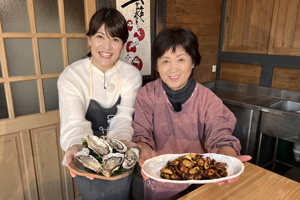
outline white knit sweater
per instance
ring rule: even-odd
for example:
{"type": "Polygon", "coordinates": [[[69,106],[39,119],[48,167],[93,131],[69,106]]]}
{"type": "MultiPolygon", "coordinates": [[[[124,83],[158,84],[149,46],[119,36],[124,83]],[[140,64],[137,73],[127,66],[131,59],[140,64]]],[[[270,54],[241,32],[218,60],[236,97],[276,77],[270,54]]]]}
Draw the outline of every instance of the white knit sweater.
{"type": "MultiPolygon", "coordinates": [[[[93,134],[91,127],[91,123],[85,119],[86,112],[88,108],[90,99],[90,81],[89,58],[86,58],[70,64],[61,74],[58,80],[59,102],[59,106],[61,125],[61,136],[60,138],[61,148],[65,151],[71,146],[75,144],[82,144],[82,139],[86,135],[93,134]]],[[[121,102],[117,107],[117,113],[110,123],[110,130],[107,134],[107,138],[115,138],[121,140],[131,141],[133,133],[132,122],[132,117],[134,112],[134,108],[137,90],[142,86],[142,77],[140,71],[133,66],[120,60],[117,63],[121,89],[121,102]]],[[[119,97],[119,90],[115,66],[104,73],[92,65],[93,83],[93,99],[99,103],[104,108],[109,108],[113,106],[119,97]],[[115,90],[111,91],[104,89],[104,84],[107,85],[113,84],[115,90]]]]}

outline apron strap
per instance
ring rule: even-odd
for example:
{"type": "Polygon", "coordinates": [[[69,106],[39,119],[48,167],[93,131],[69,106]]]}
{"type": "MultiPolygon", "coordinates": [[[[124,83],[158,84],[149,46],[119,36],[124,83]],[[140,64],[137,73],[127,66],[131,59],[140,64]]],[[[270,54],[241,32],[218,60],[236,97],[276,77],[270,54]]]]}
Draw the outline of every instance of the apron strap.
{"type": "MultiPolygon", "coordinates": [[[[90,99],[93,99],[93,82],[92,67],[92,56],[89,60],[90,74],[90,99]]],[[[119,75],[118,71],[117,62],[115,62],[115,66],[117,78],[119,93],[120,96],[121,94],[121,88],[120,84],[119,75]]]]}
{"type": "Polygon", "coordinates": [[[118,83],[119,95],[121,95],[121,88],[120,83],[118,69],[117,64],[118,60],[115,64],[115,66],[117,78],[118,83]]]}
{"type": "Polygon", "coordinates": [[[92,63],[91,65],[92,61],[92,56],[89,60],[90,74],[90,99],[93,99],[93,82],[92,67],[92,63]]]}

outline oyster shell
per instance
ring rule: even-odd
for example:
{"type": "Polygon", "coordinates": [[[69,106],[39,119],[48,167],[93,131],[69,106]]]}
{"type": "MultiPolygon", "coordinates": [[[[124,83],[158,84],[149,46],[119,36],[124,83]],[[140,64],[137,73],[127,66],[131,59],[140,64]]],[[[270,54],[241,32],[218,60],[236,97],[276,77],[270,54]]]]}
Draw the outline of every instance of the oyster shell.
{"type": "Polygon", "coordinates": [[[103,168],[102,174],[107,177],[110,177],[113,172],[119,169],[124,159],[124,154],[118,153],[113,153],[103,156],[102,160],[103,168]]]}
{"type": "Polygon", "coordinates": [[[114,149],[117,150],[117,151],[122,153],[127,151],[127,148],[125,144],[119,140],[115,139],[108,139],[106,140],[109,145],[114,149]]]}
{"type": "Polygon", "coordinates": [[[74,154],[74,155],[78,160],[80,162],[87,168],[88,168],[96,172],[97,173],[101,173],[103,171],[103,167],[102,166],[98,161],[97,159],[90,155],[89,154],[90,150],[87,148],[85,148],[80,151],[74,154]]]}
{"type": "Polygon", "coordinates": [[[101,157],[108,154],[112,153],[112,149],[110,145],[104,140],[94,135],[87,135],[85,137],[87,141],[88,147],[94,151],[97,155],[101,157]]]}
{"type": "Polygon", "coordinates": [[[74,154],[75,158],[77,156],[88,156],[90,152],[91,151],[87,148],[83,148],[82,150],[77,152],[77,153],[74,154]]]}
{"type": "Polygon", "coordinates": [[[139,150],[136,148],[132,148],[128,149],[125,153],[125,156],[123,164],[122,163],[123,168],[128,169],[132,168],[135,165],[139,158],[139,150]]]}

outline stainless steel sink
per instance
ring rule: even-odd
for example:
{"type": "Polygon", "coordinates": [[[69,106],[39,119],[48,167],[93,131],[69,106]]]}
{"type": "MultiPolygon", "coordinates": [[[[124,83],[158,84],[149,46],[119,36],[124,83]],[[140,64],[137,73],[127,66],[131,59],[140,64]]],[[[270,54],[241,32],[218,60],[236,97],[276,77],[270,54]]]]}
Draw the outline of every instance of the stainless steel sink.
{"type": "Polygon", "coordinates": [[[272,108],[278,109],[280,110],[287,111],[291,112],[298,113],[300,114],[300,103],[291,101],[280,101],[276,103],[275,103],[269,106],[272,108]]]}
{"type": "Polygon", "coordinates": [[[261,115],[260,127],[259,129],[260,133],[268,135],[285,140],[296,143],[300,142],[300,102],[295,102],[286,100],[286,101],[282,100],[275,103],[269,107],[275,110],[268,112],[262,112],[261,115]],[[272,111],[276,110],[276,112],[272,111]]]}

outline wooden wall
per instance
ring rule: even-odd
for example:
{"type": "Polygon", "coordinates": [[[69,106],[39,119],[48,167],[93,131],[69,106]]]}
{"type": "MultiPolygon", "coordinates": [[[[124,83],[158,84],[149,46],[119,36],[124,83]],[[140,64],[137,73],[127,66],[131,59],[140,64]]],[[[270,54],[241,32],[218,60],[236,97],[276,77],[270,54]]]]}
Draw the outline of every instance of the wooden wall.
{"type": "Polygon", "coordinates": [[[300,91],[300,69],[296,69],[279,67],[274,67],[273,78],[272,86],[273,88],[284,89],[295,91],[300,91]]]}
{"type": "Polygon", "coordinates": [[[200,65],[195,68],[193,77],[200,83],[212,82],[218,79],[264,86],[296,91],[300,91],[300,86],[295,85],[295,76],[300,73],[300,38],[299,34],[300,30],[300,0],[195,0],[156,0],[160,4],[165,4],[166,9],[165,18],[166,16],[165,26],[169,27],[173,26],[189,28],[197,35],[199,43],[199,49],[202,59],[200,65]],[[217,73],[212,72],[212,65],[217,64],[217,73]],[[222,8],[226,11],[222,13],[222,8]],[[275,63],[279,60],[279,64],[275,63]]]}
{"type": "Polygon", "coordinates": [[[193,76],[195,80],[201,83],[215,81],[216,77],[216,73],[212,71],[212,66],[217,64],[218,49],[219,39],[220,25],[222,9],[222,0],[166,0],[166,27],[170,27],[174,26],[188,28],[192,30],[196,35],[198,39],[199,45],[199,51],[202,58],[200,65],[195,68],[193,76]]]}
{"type": "Polygon", "coordinates": [[[238,63],[222,62],[221,61],[221,66],[220,79],[223,80],[227,81],[243,83],[247,84],[258,85],[260,84],[261,71],[262,67],[261,65],[255,65],[238,63]]]}

